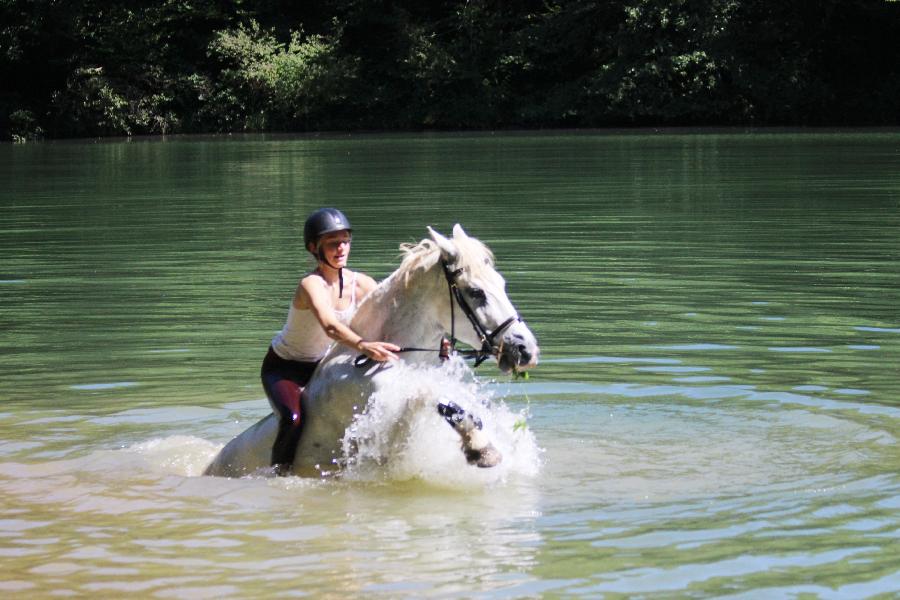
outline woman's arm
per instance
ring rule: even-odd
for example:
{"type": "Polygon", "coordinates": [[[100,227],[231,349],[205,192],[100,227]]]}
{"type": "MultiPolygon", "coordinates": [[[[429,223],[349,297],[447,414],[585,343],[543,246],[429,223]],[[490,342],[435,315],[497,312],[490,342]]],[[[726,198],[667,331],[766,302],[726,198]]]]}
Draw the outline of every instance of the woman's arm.
{"type": "MultiPolygon", "coordinates": [[[[395,352],[399,351],[399,347],[391,343],[378,341],[366,341],[350,328],[339,321],[335,315],[329,291],[322,280],[315,276],[308,276],[303,279],[298,287],[294,300],[295,306],[302,307],[306,306],[311,310],[327,335],[337,342],[360,351],[375,360],[383,361],[397,358],[395,352]]],[[[371,279],[364,275],[364,279],[371,279]]]]}

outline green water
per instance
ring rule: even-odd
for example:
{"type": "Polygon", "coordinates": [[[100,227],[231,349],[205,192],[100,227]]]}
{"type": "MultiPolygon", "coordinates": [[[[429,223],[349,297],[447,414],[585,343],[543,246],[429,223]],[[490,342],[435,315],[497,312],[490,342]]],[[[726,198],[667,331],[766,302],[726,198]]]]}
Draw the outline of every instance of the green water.
{"type": "Polygon", "coordinates": [[[896,536],[900,516],[900,174],[900,134],[891,132],[635,133],[197,138],[0,146],[0,495],[4,594],[40,596],[67,592],[94,596],[267,597],[294,592],[392,597],[680,596],[791,597],[890,597],[900,592],[896,536]],[[301,249],[300,230],[307,212],[325,204],[343,208],[355,225],[352,265],[381,279],[397,266],[397,244],[424,238],[426,224],[447,232],[458,222],[493,249],[511,297],[541,343],[543,361],[527,382],[509,382],[488,364],[479,373],[512,408],[528,413],[528,428],[543,451],[539,475],[457,490],[412,480],[362,484],[254,479],[229,481],[197,477],[210,453],[267,411],[257,374],[266,345],[283,321],[296,280],[311,265],[301,249]]]}

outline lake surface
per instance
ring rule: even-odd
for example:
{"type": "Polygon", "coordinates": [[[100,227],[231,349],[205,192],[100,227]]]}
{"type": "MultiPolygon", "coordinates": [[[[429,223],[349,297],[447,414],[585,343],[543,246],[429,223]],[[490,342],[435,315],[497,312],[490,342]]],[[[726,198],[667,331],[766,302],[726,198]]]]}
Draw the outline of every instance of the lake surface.
{"type": "Polygon", "coordinates": [[[296,596],[414,598],[628,597],[833,598],[896,597],[900,590],[900,162],[900,133],[877,132],[605,133],[190,138],[0,146],[0,588],[3,597],[89,597],[232,598],[296,596]],[[466,384],[492,403],[483,417],[507,429],[506,460],[496,471],[474,469],[454,454],[437,468],[417,439],[396,450],[401,472],[385,466],[341,479],[209,478],[199,474],[222,444],[269,412],[257,375],[270,336],[281,327],[297,278],[311,266],[302,249],[302,223],[308,212],[324,204],[343,208],[356,227],[351,265],[382,279],[398,265],[398,244],[422,239],[428,224],[448,233],[457,221],[492,248],[513,300],[542,344],[541,363],[528,380],[512,380],[486,364],[466,384]]]}

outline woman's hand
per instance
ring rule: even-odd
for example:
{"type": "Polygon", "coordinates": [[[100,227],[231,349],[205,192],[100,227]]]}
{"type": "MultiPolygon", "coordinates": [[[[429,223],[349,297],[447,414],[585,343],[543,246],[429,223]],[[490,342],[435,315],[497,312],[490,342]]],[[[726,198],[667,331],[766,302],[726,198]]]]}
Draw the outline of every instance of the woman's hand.
{"type": "Polygon", "coordinates": [[[395,360],[399,358],[395,353],[400,351],[400,347],[388,342],[360,340],[356,345],[357,349],[364,353],[368,357],[374,360],[382,362],[390,360],[395,360]]]}

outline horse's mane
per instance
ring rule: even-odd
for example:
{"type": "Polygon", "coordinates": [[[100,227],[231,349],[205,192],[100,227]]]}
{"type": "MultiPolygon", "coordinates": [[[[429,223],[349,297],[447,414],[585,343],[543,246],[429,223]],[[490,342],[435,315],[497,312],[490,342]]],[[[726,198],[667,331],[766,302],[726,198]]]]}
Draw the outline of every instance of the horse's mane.
{"type": "MultiPolygon", "coordinates": [[[[451,240],[459,253],[453,265],[459,269],[463,269],[468,272],[470,276],[478,276],[488,271],[493,271],[494,257],[490,249],[477,239],[466,236],[454,236],[451,240]]],[[[394,275],[407,285],[412,274],[418,270],[427,270],[436,264],[440,257],[440,249],[434,241],[426,238],[415,244],[405,243],[400,246],[402,261],[394,275]]]]}

